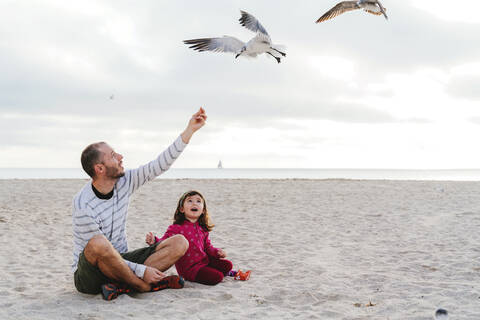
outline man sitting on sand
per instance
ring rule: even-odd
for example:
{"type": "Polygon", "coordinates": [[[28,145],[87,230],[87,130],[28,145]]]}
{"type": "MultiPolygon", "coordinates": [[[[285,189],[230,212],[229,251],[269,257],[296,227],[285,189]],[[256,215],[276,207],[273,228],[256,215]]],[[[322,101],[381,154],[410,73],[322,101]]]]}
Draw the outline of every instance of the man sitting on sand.
{"type": "Polygon", "coordinates": [[[75,285],[79,292],[90,294],[103,293],[104,298],[108,300],[115,298],[118,294],[127,292],[131,289],[141,292],[155,291],[167,288],[183,288],[183,279],[177,276],[166,276],[163,272],[172,266],[188,250],[188,241],[181,235],[177,235],[155,245],[128,252],[126,233],[126,220],[130,196],[141,186],[166,171],[185,148],[193,134],[203,126],[207,118],[205,111],[201,108],[192,117],[183,133],[163,152],[154,160],[134,170],[124,170],[122,163],[123,156],[117,153],[107,144],[103,142],[91,144],[82,152],[81,159],[83,169],[92,178],[73,199],[73,209],[74,262],[72,266],[75,285]]]}

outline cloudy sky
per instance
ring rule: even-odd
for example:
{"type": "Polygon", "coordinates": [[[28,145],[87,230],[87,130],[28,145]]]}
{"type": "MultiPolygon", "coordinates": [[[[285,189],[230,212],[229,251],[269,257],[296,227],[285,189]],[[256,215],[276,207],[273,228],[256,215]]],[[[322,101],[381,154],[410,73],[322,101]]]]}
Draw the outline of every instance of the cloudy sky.
{"type": "Polygon", "coordinates": [[[479,168],[480,164],[480,5],[478,0],[456,0],[453,5],[447,0],[384,0],[390,20],[360,12],[350,12],[320,24],[313,23],[317,18],[336,4],[336,0],[305,0],[293,2],[284,0],[130,1],[0,0],[0,167],[80,168],[79,158],[82,149],[91,142],[106,141],[125,157],[125,166],[133,167],[152,159],[172,142],[185,127],[190,116],[202,105],[209,116],[206,126],[196,134],[175,167],[182,168],[215,167],[219,159],[229,168],[479,168]],[[229,35],[248,41],[254,34],[239,25],[240,8],[258,17],[276,43],[286,45],[287,57],[279,64],[264,55],[254,59],[234,59],[233,54],[197,53],[181,43],[185,39],[229,35]]]}

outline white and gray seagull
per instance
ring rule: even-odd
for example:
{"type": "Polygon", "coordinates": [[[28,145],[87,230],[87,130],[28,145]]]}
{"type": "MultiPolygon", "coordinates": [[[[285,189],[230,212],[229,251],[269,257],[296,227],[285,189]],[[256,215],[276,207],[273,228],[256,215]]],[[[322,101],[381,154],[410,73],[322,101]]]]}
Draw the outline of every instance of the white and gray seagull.
{"type": "Polygon", "coordinates": [[[282,51],[282,46],[273,44],[269,35],[266,30],[255,17],[245,11],[241,11],[240,24],[250,30],[257,34],[252,39],[245,43],[235,37],[227,36],[212,38],[206,38],[187,40],[182,41],[186,44],[191,46],[188,47],[198,51],[229,52],[234,53],[237,59],[239,56],[254,57],[263,53],[273,56],[279,64],[281,61],[281,57],[285,57],[286,53],[282,51]]]}
{"type": "Polygon", "coordinates": [[[388,17],[386,14],[386,10],[378,0],[359,0],[357,1],[344,1],[340,2],[328,11],[317,20],[316,23],[319,23],[333,18],[339,15],[352,10],[362,9],[366,12],[376,15],[383,15],[388,21],[388,17]]]}

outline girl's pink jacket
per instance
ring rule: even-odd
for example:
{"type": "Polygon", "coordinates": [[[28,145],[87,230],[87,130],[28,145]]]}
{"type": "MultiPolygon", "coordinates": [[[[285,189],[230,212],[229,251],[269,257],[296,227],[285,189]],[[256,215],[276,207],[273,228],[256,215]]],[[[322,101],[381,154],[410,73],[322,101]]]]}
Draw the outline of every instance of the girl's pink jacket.
{"type": "Polygon", "coordinates": [[[183,257],[178,260],[175,264],[178,274],[187,280],[194,281],[197,274],[200,269],[209,264],[209,257],[218,258],[218,248],[213,247],[209,239],[209,232],[204,230],[197,222],[193,223],[187,220],[185,220],[182,225],[174,224],[170,225],[162,238],[155,237],[155,242],[162,241],[176,234],[181,234],[189,241],[189,248],[183,257]]]}

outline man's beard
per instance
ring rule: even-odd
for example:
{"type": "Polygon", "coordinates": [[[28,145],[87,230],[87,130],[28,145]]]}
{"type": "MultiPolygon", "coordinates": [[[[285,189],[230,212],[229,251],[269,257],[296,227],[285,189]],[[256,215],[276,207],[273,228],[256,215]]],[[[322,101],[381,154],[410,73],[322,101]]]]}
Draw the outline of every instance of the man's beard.
{"type": "Polygon", "coordinates": [[[106,167],[106,176],[109,178],[113,179],[117,179],[124,176],[125,174],[125,172],[120,172],[120,169],[113,167],[106,167]]]}

